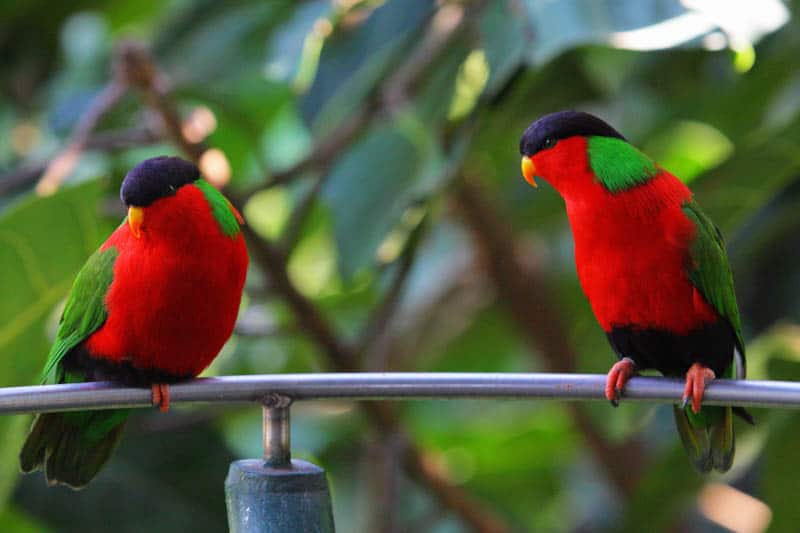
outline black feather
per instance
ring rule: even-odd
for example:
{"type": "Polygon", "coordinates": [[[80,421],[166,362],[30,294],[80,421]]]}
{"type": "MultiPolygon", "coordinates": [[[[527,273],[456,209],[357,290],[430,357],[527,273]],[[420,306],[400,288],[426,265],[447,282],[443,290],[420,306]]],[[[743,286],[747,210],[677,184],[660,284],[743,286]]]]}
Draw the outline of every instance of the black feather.
{"type": "MultiPolygon", "coordinates": [[[[617,326],[607,333],[608,340],[619,358],[630,357],[639,369],[654,369],[666,376],[683,378],[693,363],[698,362],[710,368],[719,377],[725,376],[725,372],[732,363],[734,350],[737,340],[734,330],[726,320],[719,320],[714,323],[705,325],[682,335],[654,328],[641,328],[634,326],[617,326]]],[[[753,418],[744,408],[734,407],[732,412],[749,423],[754,424],[753,418]]]]}
{"type": "Polygon", "coordinates": [[[174,195],[181,186],[193,182],[200,177],[200,170],[192,163],[177,157],[160,156],[146,160],[135,167],[128,173],[123,181],[120,191],[120,197],[123,203],[127,206],[146,207],[161,198],[174,195]]]}

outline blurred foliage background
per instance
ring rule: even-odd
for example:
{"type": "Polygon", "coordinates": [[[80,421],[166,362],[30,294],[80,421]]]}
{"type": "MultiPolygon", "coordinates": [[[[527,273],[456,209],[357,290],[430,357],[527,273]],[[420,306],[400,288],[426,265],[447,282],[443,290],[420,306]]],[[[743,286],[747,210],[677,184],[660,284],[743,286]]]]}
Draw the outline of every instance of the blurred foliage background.
{"type": "MultiPolygon", "coordinates": [[[[0,5],[0,42],[3,52],[0,112],[0,385],[34,384],[45,357],[66,292],[86,257],[124,216],[116,191],[125,172],[145,157],[176,153],[197,161],[207,178],[226,192],[245,214],[252,264],[237,332],[207,374],[231,374],[352,370],[605,372],[615,360],[576,282],[570,234],[561,200],[547,185],[532,191],[519,176],[518,138],[528,123],[544,113],[574,107],[599,114],[666,167],[690,183],[701,203],[727,236],[748,342],[749,378],[800,380],[800,26],[792,15],[800,1],[644,0],[344,0],[200,2],[137,0],[50,2],[38,0],[0,5]]],[[[678,443],[669,406],[519,401],[422,401],[400,404],[302,403],[293,409],[293,452],[328,469],[339,531],[722,531],[795,531],[800,515],[796,500],[800,462],[800,415],[787,411],[756,411],[757,427],[739,427],[735,468],[724,476],[702,478],[693,472],[678,443]]],[[[3,531],[221,531],[226,525],[222,482],[231,459],[260,456],[260,411],[255,407],[207,406],[137,414],[106,471],[83,492],[46,487],[39,476],[19,478],[16,455],[30,417],[0,418],[0,522],[3,531]]]]}

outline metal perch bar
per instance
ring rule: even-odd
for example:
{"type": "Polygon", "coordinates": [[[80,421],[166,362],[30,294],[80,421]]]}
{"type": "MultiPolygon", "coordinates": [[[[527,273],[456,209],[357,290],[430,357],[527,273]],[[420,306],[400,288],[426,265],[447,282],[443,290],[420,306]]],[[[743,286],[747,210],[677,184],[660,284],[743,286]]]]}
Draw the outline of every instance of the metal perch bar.
{"type": "MultiPolygon", "coordinates": [[[[170,385],[170,397],[173,404],[196,402],[259,402],[269,407],[276,397],[285,397],[291,401],[333,399],[363,400],[457,398],[604,400],[605,375],[540,373],[310,373],[304,374],[257,375],[202,378],[170,385]]],[[[0,388],[0,413],[18,413],[151,406],[151,389],[127,388],[110,383],[89,383],[0,388]]],[[[713,380],[706,389],[704,403],[711,405],[737,405],[749,407],[769,407],[800,408],[800,382],[713,380]]],[[[630,401],[678,402],[685,386],[681,380],[656,377],[634,377],[627,385],[623,398],[630,401]]]]}

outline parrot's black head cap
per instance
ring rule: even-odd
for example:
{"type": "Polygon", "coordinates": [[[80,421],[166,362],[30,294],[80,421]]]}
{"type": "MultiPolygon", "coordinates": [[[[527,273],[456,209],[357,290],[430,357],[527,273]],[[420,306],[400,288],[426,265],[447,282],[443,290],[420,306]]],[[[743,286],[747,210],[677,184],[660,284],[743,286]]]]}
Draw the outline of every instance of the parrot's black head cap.
{"type": "Polygon", "coordinates": [[[177,157],[160,156],[146,160],[135,167],[124,178],[120,191],[120,197],[123,203],[127,206],[145,207],[153,203],[156,199],[174,195],[181,186],[196,181],[200,176],[200,170],[192,163],[177,157]]]}
{"type": "Polygon", "coordinates": [[[531,124],[522,135],[520,142],[520,154],[529,157],[542,150],[552,147],[560,140],[575,136],[602,136],[618,138],[627,141],[621,134],[601,119],[588,113],[577,111],[567,110],[553,113],[543,116],[531,124]]]}

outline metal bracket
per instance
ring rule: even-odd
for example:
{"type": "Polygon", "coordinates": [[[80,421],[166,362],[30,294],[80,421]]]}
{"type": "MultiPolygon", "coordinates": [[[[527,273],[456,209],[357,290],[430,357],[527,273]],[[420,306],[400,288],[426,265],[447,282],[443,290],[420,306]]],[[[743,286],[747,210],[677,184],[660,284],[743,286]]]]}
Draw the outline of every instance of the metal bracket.
{"type": "Polygon", "coordinates": [[[291,467],[290,431],[290,407],[293,400],[289,397],[271,393],[262,400],[263,412],[263,434],[264,462],[271,467],[291,467]]]}

